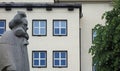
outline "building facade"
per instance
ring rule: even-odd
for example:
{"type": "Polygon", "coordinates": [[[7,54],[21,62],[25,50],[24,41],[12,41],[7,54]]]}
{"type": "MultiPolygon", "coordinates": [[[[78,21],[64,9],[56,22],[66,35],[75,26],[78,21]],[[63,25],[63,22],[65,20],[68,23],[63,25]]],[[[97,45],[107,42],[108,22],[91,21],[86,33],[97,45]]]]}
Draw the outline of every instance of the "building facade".
{"type": "Polygon", "coordinates": [[[31,3],[33,2],[25,3],[27,2],[21,3],[20,2],[14,3],[16,2],[8,3],[9,2],[3,3],[1,1],[0,6],[0,12],[1,18],[0,16],[0,21],[1,31],[0,29],[1,35],[5,30],[9,30],[8,26],[9,22],[17,12],[18,11],[23,11],[27,14],[28,24],[29,22],[28,26],[29,30],[28,29],[29,39],[28,51],[30,66],[30,71],[49,71],[47,70],[54,71],[62,71],[60,70],[67,71],[71,71],[75,70],[76,71],[80,71],[80,46],[79,42],[80,38],[79,31],[79,27],[81,12],[81,5],[79,4],[56,4],[52,3],[52,4],[47,2],[45,3],[31,3]],[[77,57],[72,57],[75,56],[77,57]]]}
{"type": "Polygon", "coordinates": [[[94,71],[92,64],[92,57],[88,52],[92,44],[92,29],[93,29],[95,25],[99,23],[104,25],[105,20],[101,20],[101,17],[104,12],[112,9],[112,5],[110,0],[33,0],[6,0],[0,0],[0,35],[1,35],[5,32],[3,31],[9,30],[8,25],[9,22],[17,12],[18,11],[22,11],[26,12],[28,21],[28,25],[29,29],[28,28],[28,33],[30,37],[29,41],[28,50],[30,66],[30,71],[49,71],[47,70],[54,71],[94,71]]]}

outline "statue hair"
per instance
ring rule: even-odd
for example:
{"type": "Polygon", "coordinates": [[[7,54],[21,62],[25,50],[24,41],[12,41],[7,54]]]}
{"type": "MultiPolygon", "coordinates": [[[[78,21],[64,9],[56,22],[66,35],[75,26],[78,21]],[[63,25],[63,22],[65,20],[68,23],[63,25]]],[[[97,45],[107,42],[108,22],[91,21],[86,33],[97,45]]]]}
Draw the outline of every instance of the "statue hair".
{"type": "Polygon", "coordinates": [[[9,22],[9,28],[12,29],[16,26],[22,23],[23,20],[21,19],[26,18],[26,16],[25,12],[18,11],[17,13],[19,14],[16,14],[14,18],[9,22]]]}

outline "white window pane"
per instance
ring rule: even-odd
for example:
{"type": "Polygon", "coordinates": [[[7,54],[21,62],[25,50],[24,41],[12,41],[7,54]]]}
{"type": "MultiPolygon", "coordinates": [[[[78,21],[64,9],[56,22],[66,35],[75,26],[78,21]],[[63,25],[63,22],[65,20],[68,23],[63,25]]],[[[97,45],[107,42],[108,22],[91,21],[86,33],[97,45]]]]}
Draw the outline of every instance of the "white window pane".
{"type": "Polygon", "coordinates": [[[40,27],[46,27],[46,21],[40,21],[40,27]]]}
{"type": "Polygon", "coordinates": [[[61,27],[66,27],[66,21],[61,21],[61,27]]]}
{"type": "Polygon", "coordinates": [[[33,21],[33,27],[39,27],[39,21],[33,21]]]}
{"type": "Polygon", "coordinates": [[[46,33],[44,28],[41,28],[40,30],[40,34],[43,35],[47,34],[46,33]]]}
{"type": "Polygon", "coordinates": [[[59,21],[54,21],[54,27],[59,27],[59,21]]]}
{"type": "Polygon", "coordinates": [[[37,21],[33,21],[33,35],[46,35],[46,27],[47,29],[46,25],[47,27],[47,22],[44,20],[35,20],[37,21]]]}
{"type": "Polygon", "coordinates": [[[0,27],[5,27],[5,21],[0,21],[0,27]]]}
{"type": "Polygon", "coordinates": [[[39,29],[38,28],[34,28],[33,31],[34,36],[35,35],[39,35],[39,29]]]}

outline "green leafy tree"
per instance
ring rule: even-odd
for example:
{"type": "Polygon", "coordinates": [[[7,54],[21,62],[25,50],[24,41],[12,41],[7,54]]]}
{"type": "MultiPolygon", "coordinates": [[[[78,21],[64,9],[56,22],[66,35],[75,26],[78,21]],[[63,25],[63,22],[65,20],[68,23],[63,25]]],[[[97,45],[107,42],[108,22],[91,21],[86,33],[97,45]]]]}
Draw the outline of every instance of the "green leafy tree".
{"type": "Polygon", "coordinates": [[[89,53],[91,53],[93,57],[93,64],[97,65],[96,66],[96,71],[120,71],[120,0],[117,0],[113,1],[113,9],[110,11],[104,13],[102,17],[102,18],[106,19],[106,22],[104,26],[99,24],[96,25],[94,29],[95,33],[96,31],[96,36],[93,41],[93,44],[89,50],[89,53]]]}

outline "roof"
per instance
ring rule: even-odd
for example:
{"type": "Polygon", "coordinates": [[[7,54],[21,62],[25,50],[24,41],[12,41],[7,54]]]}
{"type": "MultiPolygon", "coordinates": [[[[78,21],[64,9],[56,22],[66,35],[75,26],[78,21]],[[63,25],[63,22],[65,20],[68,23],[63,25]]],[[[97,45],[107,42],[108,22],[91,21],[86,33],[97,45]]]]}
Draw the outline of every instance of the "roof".
{"type": "Polygon", "coordinates": [[[43,3],[45,4],[41,3],[17,3],[11,2],[9,3],[4,2],[0,3],[0,8],[10,7],[13,8],[24,8],[28,7],[37,8],[44,8],[48,7],[55,8],[68,8],[70,7],[75,8],[81,8],[81,4],[75,4],[61,3],[43,3]]]}
{"type": "Polygon", "coordinates": [[[111,1],[113,0],[53,0],[56,2],[104,2],[111,1]]]}
{"type": "Polygon", "coordinates": [[[73,8],[78,8],[80,11],[80,19],[82,16],[82,5],[80,4],[75,4],[61,3],[43,3],[45,4],[41,3],[17,3],[11,2],[9,3],[4,2],[0,3],[0,8],[4,8],[7,10],[5,11],[10,11],[12,7],[13,8],[25,8],[29,11],[32,11],[32,8],[47,8],[45,9],[50,11],[52,8],[68,8],[69,11],[73,11],[75,9],[73,8]]]}

